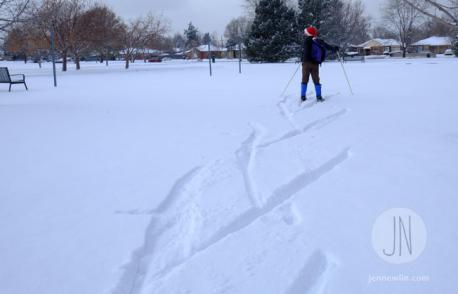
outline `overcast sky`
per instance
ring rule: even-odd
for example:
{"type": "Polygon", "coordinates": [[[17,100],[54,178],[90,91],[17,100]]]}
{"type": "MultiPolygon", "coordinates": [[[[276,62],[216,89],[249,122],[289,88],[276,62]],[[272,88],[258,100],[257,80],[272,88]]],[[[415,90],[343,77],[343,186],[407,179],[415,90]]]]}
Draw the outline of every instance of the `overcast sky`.
{"type": "MultiPolygon", "coordinates": [[[[154,13],[161,13],[172,21],[172,32],[181,32],[186,28],[188,23],[191,21],[199,28],[200,32],[208,32],[212,33],[216,31],[220,35],[224,33],[225,25],[233,18],[243,14],[243,0],[132,0],[128,1],[124,0],[103,0],[110,6],[121,16],[126,19],[132,18],[146,13],[151,10],[154,13]]],[[[385,0],[361,0],[365,3],[368,13],[374,17],[378,16],[379,5],[385,0]]]]}

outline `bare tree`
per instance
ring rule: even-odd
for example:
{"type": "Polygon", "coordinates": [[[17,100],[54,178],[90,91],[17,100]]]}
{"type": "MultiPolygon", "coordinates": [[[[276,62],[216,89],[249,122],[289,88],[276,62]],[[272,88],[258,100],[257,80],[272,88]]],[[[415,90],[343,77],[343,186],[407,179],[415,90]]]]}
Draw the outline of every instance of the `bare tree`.
{"type": "Polygon", "coordinates": [[[432,36],[447,36],[453,38],[457,37],[458,31],[458,27],[454,27],[437,20],[438,19],[430,18],[419,28],[418,35],[418,39],[423,39],[432,36]]]}
{"type": "Polygon", "coordinates": [[[458,57],[458,38],[456,39],[455,40],[452,46],[452,49],[456,57],[458,57]]]}
{"type": "MultiPolygon", "coordinates": [[[[403,0],[387,0],[387,3],[384,9],[383,19],[388,23],[388,27],[392,32],[397,34],[401,43],[401,48],[403,53],[403,57],[406,57],[407,51],[408,46],[412,43],[414,34],[420,23],[422,19],[421,13],[416,9],[403,0]]],[[[415,1],[415,5],[421,6],[419,2],[423,0],[410,0],[415,1]]]]}
{"type": "Polygon", "coordinates": [[[404,0],[406,3],[423,14],[447,25],[455,27],[458,27],[458,0],[445,0],[441,1],[433,0],[420,0],[416,1],[412,0],[404,0]]]}
{"type": "Polygon", "coordinates": [[[24,30],[23,26],[14,26],[8,33],[5,39],[4,46],[7,51],[12,54],[23,57],[25,63],[27,63],[28,57],[31,50],[30,45],[27,41],[26,31],[24,30]]]}
{"type": "Polygon", "coordinates": [[[366,16],[364,7],[363,3],[360,0],[350,1],[343,2],[343,6],[338,10],[334,12],[339,16],[338,32],[336,35],[336,43],[341,47],[345,48],[351,44],[360,44],[368,39],[371,26],[370,18],[366,16]]]}
{"type": "Polygon", "coordinates": [[[224,47],[224,42],[222,42],[222,37],[223,36],[219,35],[217,31],[215,31],[210,34],[210,36],[212,45],[219,47],[224,47]]]}
{"type": "Polygon", "coordinates": [[[372,38],[391,39],[398,39],[398,35],[397,33],[393,33],[393,31],[387,28],[386,25],[378,25],[374,27],[373,27],[371,31],[371,36],[372,38]]]}
{"type": "Polygon", "coordinates": [[[154,42],[154,46],[153,48],[170,53],[174,53],[175,52],[176,44],[174,37],[163,35],[165,36],[160,37],[158,41],[154,42]]]}
{"type": "Polygon", "coordinates": [[[143,24],[141,19],[138,19],[131,21],[126,25],[125,25],[123,30],[122,45],[125,62],[125,68],[128,69],[132,60],[136,55],[140,47],[144,45],[146,32],[143,24]]]}
{"type": "Polygon", "coordinates": [[[225,32],[225,36],[227,40],[227,45],[230,46],[234,46],[242,43],[246,37],[247,35],[250,23],[247,17],[243,16],[239,17],[231,20],[226,27],[225,32]]]}
{"type": "Polygon", "coordinates": [[[76,66],[76,70],[80,70],[81,67],[80,62],[82,54],[89,49],[91,44],[89,40],[88,36],[93,33],[91,30],[94,19],[91,14],[87,13],[87,5],[85,0],[68,0],[67,16],[68,26],[66,26],[69,37],[68,39],[69,43],[69,48],[70,52],[74,59],[76,66]]]}
{"type": "Polygon", "coordinates": [[[16,23],[24,20],[24,16],[26,11],[30,4],[31,0],[0,0],[0,32],[6,32],[10,27],[16,23]]]}
{"type": "Polygon", "coordinates": [[[122,39],[123,51],[125,59],[125,68],[128,69],[131,61],[135,59],[140,50],[144,50],[150,44],[165,34],[168,30],[168,23],[160,16],[156,16],[150,13],[145,17],[138,18],[130,22],[129,24],[124,26],[124,31],[122,39]]]}
{"type": "Polygon", "coordinates": [[[84,0],[44,0],[41,6],[37,9],[36,18],[39,23],[40,28],[43,34],[50,41],[50,30],[53,30],[55,34],[56,48],[59,52],[63,60],[62,70],[67,72],[67,60],[70,53],[79,54],[81,44],[78,43],[81,39],[83,35],[81,32],[83,25],[80,21],[84,11],[85,4],[84,0]]]}
{"type": "Polygon", "coordinates": [[[86,36],[88,42],[91,49],[97,51],[100,55],[100,62],[106,61],[106,65],[108,66],[108,61],[113,51],[121,47],[121,39],[123,31],[123,24],[121,19],[109,8],[103,5],[95,5],[86,12],[84,17],[86,24],[88,34],[86,36]]]}
{"type": "Polygon", "coordinates": [[[91,51],[96,51],[107,57],[110,51],[120,46],[123,28],[122,22],[111,10],[104,6],[98,5],[90,7],[85,0],[45,0],[36,10],[35,18],[43,34],[49,41],[50,37],[50,31],[54,30],[56,38],[56,48],[60,54],[63,60],[62,70],[67,71],[67,57],[72,55],[75,61],[77,71],[81,68],[80,61],[82,56],[91,51]]]}
{"type": "Polygon", "coordinates": [[[10,30],[6,36],[5,41],[5,47],[8,52],[18,55],[24,58],[24,61],[26,64],[29,57],[34,57],[41,69],[41,63],[42,57],[48,53],[49,44],[38,29],[32,18],[29,21],[17,24],[10,30]]]}
{"type": "MultiPolygon", "coordinates": [[[[108,66],[108,56],[113,48],[120,48],[123,29],[122,21],[117,17],[115,13],[105,6],[96,5],[88,8],[83,0],[70,0],[76,5],[80,5],[78,9],[75,9],[75,13],[72,15],[74,26],[70,40],[70,50],[74,57],[77,71],[80,69],[80,59],[83,54],[97,51],[106,57],[106,61],[108,66]]],[[[150,23],[151,27],[151,31],[155,31],[156,22],[150,21],[148,17],[144,21],[150,23]]]]}
{"type": "Polygon", "coordinates": [[[154,15],[150,12],[145,19],[146,24],[147,22],[148,31],[148,35],[146,45],[149,49],[150,48],[158,49],[164,41],[165,35],[169,32],[170,28],[170,21],[162,15],[154,15]]]}
{"type": "Polygon", "coordinates": [[[186,41],[185,37],[181,34],[180,33],[176,33],[172,38],[174,48],[179,50],[181,51],[185,50],[186,46],[186,41]]]}

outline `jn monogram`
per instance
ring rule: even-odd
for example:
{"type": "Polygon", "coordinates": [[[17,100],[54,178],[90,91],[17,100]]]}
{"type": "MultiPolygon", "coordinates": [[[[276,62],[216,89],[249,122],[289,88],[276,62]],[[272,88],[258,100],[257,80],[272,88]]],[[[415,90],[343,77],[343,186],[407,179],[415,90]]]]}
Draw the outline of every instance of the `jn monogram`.
{"type": "Polygon", "coordinates": [[[393,240],[392,244],[393,244],[392,248],[388,249],[389,248],[383,249],[383,254],[388,257],[395,256],[403,256],[403,254],[408,254],[413,255],[412,232],[412,224],[411,217],[409,214],[408,219],[404,217],[398,216],[393,216],[393,232],[392,236],[393,240]]]}

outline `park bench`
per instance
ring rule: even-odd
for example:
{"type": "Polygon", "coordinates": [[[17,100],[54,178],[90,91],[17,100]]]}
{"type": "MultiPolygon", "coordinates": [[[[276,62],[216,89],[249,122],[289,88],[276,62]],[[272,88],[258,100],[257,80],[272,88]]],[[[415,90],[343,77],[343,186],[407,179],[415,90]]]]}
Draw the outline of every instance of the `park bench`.
{"type": "Polygon", "coordinates": [[[10,75],[9,71],[7,67],[0,67],[0,83],[10,84],[9,85],[9,92],[11,92],[11,86],[14,84],[24,84],[24,85],[27,91],[28,90],[25,79],[25,75],[24,74],[20,74],[10,75]],[[19,76],[23,77],[21,78],[15,78],[19,76]]]}

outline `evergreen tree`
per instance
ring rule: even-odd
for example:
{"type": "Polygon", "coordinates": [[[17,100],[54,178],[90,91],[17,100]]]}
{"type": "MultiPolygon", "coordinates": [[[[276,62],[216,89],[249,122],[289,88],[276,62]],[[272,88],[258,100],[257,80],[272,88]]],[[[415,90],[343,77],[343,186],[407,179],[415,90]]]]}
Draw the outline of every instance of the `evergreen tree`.
{"type": "Polygon", "coordinates": [[[187,49],[189,49],[198,46],[200,42],[200,38],[198,29],[190,22],[187,29],[184,31],[184,35],[186,39],[186,43],[185,45],[187,49]]]}
{"type": "Polygon", "coordinates": [[[298,5],[299,11],[297,19],[298,42],[303,43],[303,29],[311,25],[318,28],[320,37],[330,43],[343,48],[351,44],[358,44],[368,39],[370,27],[370,19],[365,15],[364,6],[361,0],[344,1],[342,0],[298,0],[298,5]]]}
{"type": "Polygon", "coordinates": [[[339,37],[339,32],[341,29],[341,14],[344,4],[341,0],[298,0],[298,4],[299,12],[297,22],[299,31],[303,31],[305,27],[314,26],[319,30],[320,37],[329,41],[334,42],[338,41],[339,37]]]}
{"type": "Polygon", "coordinates": [[[247,48],[246,52],[249,60],[256,62],[282,62],[292,56],[293,52],[293,47],[295,40],[295,12],[287,6],[283,0],[260,0],[255,9],[255,17],[250,29],[247,39],[245,43],[247,48]]]}
{"type": "Polygon", "coordinates": [[[204,44],[208,44],[212,41],[211,37],[209,33],[208,33],[204,34],[204,35],[202,39],[202,43],[204,44]]]}

